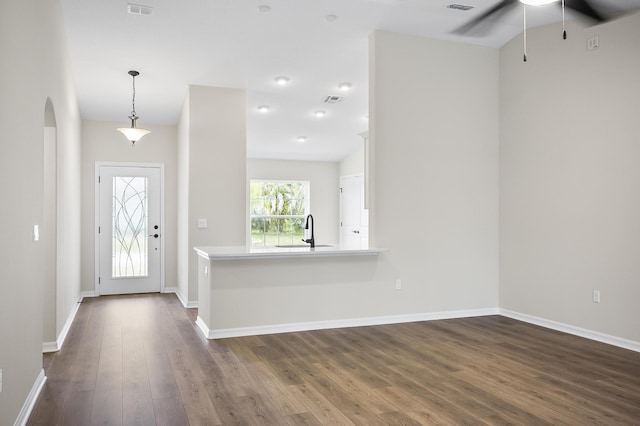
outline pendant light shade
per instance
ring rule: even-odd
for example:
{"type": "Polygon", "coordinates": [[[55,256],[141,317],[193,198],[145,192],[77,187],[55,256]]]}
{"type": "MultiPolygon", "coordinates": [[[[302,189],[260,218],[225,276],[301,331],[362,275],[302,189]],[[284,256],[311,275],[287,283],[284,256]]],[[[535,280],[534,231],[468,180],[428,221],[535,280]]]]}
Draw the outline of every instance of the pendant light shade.
{"type": "Polygon", "coordinates": [[[139,117],[136,115],[135,106],[135,77],[139,75],[139,72],[132,70],[127,73],[132,76],[133,86],[132,109],[132,114],[128,117],[131,121],[131,127],[125,128],[118,128],[117,130],[123,134],[133,144],[139,140],[151,131],[145,129],[137,128],[136,123],[139,117]]]}
{"type": "Polygon", "coordinates": [[[136,129],[134,120],[132,120],[132,127],[128,128],[118,128],[117,130],[124,134],[126,138],[134,144],[144,136],[150,132],[149,130],[137,128],[136,129]]]}

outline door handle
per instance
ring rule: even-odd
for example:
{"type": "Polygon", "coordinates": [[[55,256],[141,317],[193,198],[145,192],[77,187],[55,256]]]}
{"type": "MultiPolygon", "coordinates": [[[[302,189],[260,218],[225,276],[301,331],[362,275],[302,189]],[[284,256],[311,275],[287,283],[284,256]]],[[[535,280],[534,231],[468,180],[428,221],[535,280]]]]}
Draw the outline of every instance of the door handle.
{"type": "Polygon", "coordinates": [[[156,234],[149,235],[149,237],[159,238],[159,234],[156,233],[156,234]]]}

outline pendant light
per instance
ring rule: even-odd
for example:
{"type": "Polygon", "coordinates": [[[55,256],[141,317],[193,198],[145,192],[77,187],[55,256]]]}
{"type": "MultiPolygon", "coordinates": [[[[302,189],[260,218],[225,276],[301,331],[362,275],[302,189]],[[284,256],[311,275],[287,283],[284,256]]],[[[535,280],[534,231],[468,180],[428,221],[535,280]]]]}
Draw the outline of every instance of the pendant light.
{"type": "Polygon", "coordinates": [[[123,134],[133,145],[144,136],[150,132],[149,130],[141,129],[136,127],[136,122],[139,117],[136,115],[135,106],[135,77],[139,75],[139,71],[132,70],[127,73],[132,76],[133,84],[132,113],[128,118],[131,120],[131,127],[125,128],[118,128],[117,130],[123,134]]]}

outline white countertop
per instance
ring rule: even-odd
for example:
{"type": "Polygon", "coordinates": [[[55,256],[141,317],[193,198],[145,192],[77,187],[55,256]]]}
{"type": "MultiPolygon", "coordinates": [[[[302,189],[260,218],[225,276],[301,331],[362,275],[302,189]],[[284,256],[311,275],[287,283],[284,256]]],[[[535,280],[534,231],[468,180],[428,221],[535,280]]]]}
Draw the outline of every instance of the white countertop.
{"type": "Polygon", "coordinates": [[[316,246],[315,248],[307,247],[280,247],[268,246],[259,248],[243,246],[205,246],[193,247],[200,257],[211,260],[233,260],[254,259],[277,258],[310,257],[374,255],[386,250],[374,248],[360,249],[344,248],[336,245],[334,246],[316,246]]]}

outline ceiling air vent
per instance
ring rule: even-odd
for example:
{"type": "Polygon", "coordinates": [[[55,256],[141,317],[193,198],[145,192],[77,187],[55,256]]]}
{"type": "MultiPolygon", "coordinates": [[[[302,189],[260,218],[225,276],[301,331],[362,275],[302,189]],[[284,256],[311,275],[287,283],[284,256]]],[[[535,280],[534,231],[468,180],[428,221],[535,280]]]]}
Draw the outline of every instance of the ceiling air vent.
{"type": "Polygon", "coordinates": [[[450,4],[446,6],[448,7],[447,8],[465,11],[467,11],[475,7],[472,6],[459,4],[450,4]]]}
{"type": "Polygon", "coordinates": [[[151,15],[152,11],[152,7],[148,6],[132,4],[128,4],[127,9],[128,13],[136,15],[151,15]]]}
{"type": "Polygon", "coordinates": [[[341,102],[343,99],[343,97],[337,96],[330,96],[332,95],[325,97],[324,103],[331,104],[333,104],[341,102]]]}

